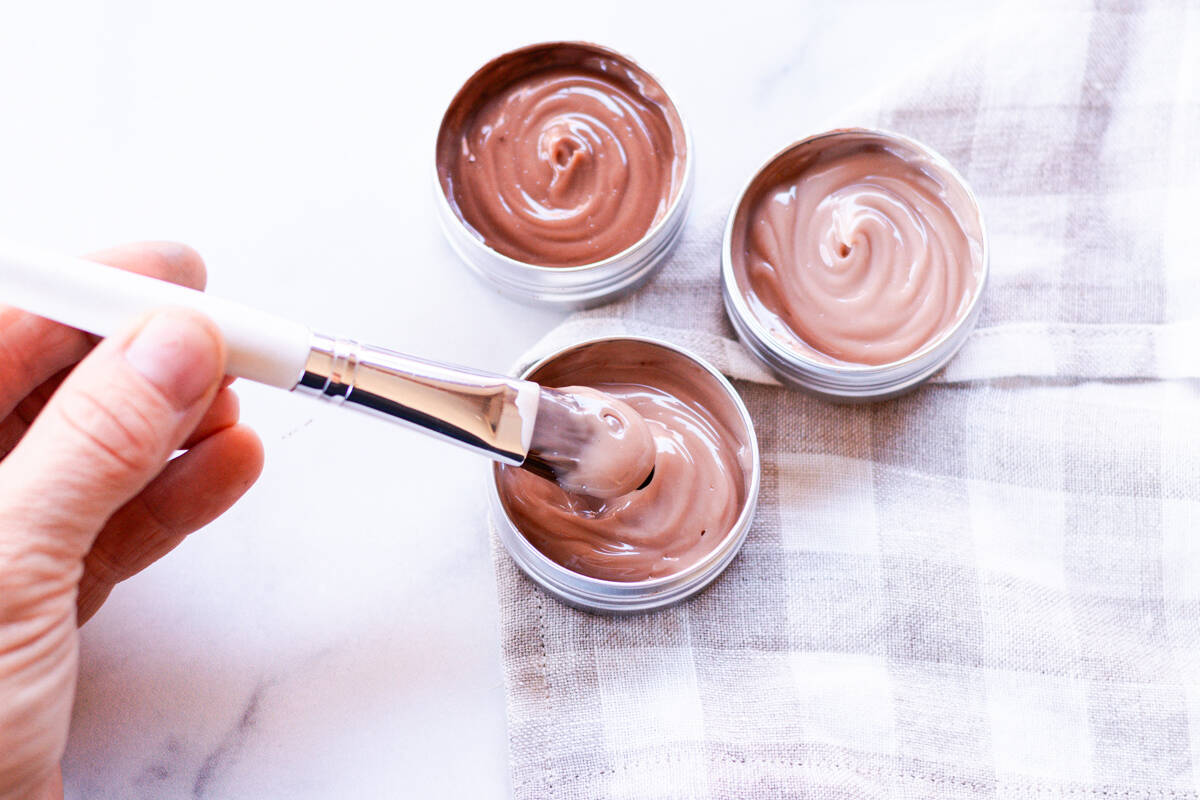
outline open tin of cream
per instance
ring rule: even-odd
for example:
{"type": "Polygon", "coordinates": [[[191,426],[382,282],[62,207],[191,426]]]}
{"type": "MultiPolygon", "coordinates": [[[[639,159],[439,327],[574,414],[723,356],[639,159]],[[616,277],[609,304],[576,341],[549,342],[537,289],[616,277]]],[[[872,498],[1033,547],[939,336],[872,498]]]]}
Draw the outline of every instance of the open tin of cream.
{"type": "Polygon", "coordinates": [[[752,522],[761,478],[759,449],[750,415],[731,383],[705,361],[667,342],[646,338],[619,337],[594,340],[564,348],[538,361],[520,376],[550,387],[589,386],[614,394],[637,409],[654,431],[657,451],[654,474],[646,486],[601,508],[525,471],[495,464],[488,487],[491,514],[501,542],[517,565],[542,589],[570,606],[598,613],[635,613],[671,605],[698,593],[727,567],[742,546],[752,522]]]}
{"type": "Polygon", "coordinates": [[[585,308],[619,297],[648,280],[682,234],[692,193],[693,156],[690,135],[676,107],[658,81],[630,59],[607,48],[584,42],[549,42],[507,52],[484,65],[467,80],[445,111],[438,134],[434,167],[438,216],[452,248],[477,275],[513,299],[563,308],[585,308]]]}
{"type": "Polygon", "coordinates": [[[913,139],[885,131],[856,128],[827,132],[798,141],[775,155],[752,176],[731,209],[724,235],[722,257],[723,298],[729,318],[743,344],[785,382],[833,399],[849,401],[882,399],[909,391],[944,366],[965,342],[977,320],[989,273],[986,231],[978,202],[964,179],[944,158],[913,139]]]}

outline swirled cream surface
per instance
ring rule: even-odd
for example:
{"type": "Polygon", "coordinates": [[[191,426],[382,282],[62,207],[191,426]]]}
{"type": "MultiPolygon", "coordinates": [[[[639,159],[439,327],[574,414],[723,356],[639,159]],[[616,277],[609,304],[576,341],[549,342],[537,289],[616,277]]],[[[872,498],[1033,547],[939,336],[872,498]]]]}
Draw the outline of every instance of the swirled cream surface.
{"type": "Polygon", "coordinates": [[[637,581],[674,574],[705,558],[730,534],[747,500],[748,447],[744,437],[709,409],[711,404],[722,401],[711,387],[700,386],[668,370],[643,367],[622,369],[621,382],[587,381],[587,385],[628,405],[646,421],[656,449],[653,477],[642,489],[603,499],[565,491],[561,486],[516,467],[498,466],[495,472],[503,506],[517,528],[540,552],[572,571],[604,580],[637,581]]]}
{"type": "Polygon", "coordinates": [[[904,359],[939,339],[965,317],[980,286],[983,267],[982,231],[976,206],[959,181],[927,155],[897,140],[868,132],[847,132],[809,140],[765,169],[742,203],[748,212],[736,227],[732,253],[740,287],[753,312],[777,338],[805,355],[826,361],[878,366],[904,359]]]}
{"type": "Polygon", "coordinates": [[[622,252],[639,241],[667,213],[679,191],[684,173],[686,141],[676,109],[656,81],[626,58],[590,44],[559,43],[516,50],[488,64],[467,82],[448,110],[438,137],[437,168],[443,191],[458,216],[489,247],[519,261],[540,266],[565,267],[592,264],[622,252]]]}

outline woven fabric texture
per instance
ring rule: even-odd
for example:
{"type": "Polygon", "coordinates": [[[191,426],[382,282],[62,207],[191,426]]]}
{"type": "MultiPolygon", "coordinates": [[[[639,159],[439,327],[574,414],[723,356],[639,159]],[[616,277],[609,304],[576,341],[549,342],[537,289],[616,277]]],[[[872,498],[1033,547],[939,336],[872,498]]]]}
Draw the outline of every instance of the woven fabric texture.
{"type": "MultiPolygon", "coordinates": [[[[756,422],[764,461],[759,512],[740,557],[710,589],[679,607],[633,618],[605,618],[571,610],[539,592],[496,546],[514,790],[516,798],[1197,797],[1200,780],[1200,365],[1200,7],[1186,2],[1137,5],[1054,2],[1015,23],[1001,16],[914,73],[847,107],[837,122],[895,129],[933,146],[960,169],[979,195],[989,229],[992,273],[978,328],[955,360],[926,386],[896,401],[838,406],[778,386],[738,343],[723,313],[719,278],[721,239],[732,194],[700,193],[681,246],[652,283],[627,300],[573,317],[543,340],[531,357],[587,337],[625,333],[658,336],[694,350],[733,377],[756,422]]],[[[715,179],[719,188],[737,187],[748,174],[715,179]]]]}

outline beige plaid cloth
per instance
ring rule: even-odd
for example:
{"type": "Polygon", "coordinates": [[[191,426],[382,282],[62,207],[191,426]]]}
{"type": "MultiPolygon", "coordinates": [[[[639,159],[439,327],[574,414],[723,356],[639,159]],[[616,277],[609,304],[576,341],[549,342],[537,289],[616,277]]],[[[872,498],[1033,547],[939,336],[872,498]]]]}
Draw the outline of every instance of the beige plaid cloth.
{"type": "Polygon", "coordinates": [[[623,332],[656,335],[695,349],[733,377],[756,421],[763,454],[762,494],[756,521],[739,558],[709,590],[679,607],[636,618],[604,618],[574,611],[541,594],[496,548],[514,794],[516,798],[1196,797],[1200,781],[1200,369],[1200,5],[1192,1],[1148,6],[1045,4],[1017,29],[986,31],[924,76],[910,77],[840,123],[890,128],[926,141],[960,167],[979,195],[990,227],[993,273],[978,329],[955,361],[934,381],[903,399],[864,406],[837,406],[776,386],[734,340],[718,292],[720,237],[731,196],[700,195],[684,241],[664,271],[635,298],[572,318],[543,342],[538,352],[587,337],[623,332]]]}

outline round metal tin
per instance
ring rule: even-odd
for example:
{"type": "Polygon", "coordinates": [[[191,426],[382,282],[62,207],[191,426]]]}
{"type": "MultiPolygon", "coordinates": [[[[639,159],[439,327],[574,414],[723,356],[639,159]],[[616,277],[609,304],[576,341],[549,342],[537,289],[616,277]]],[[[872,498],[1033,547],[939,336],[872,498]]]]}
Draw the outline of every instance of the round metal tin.
{"type": "Polygon", "coordinates": [[[645,363],[646,359],[669,366],[673,373],[694,375],[694,379],[720,389],[720,396],[727,401],[721,409],[711,409],[742,437],[741,461],[747,494],[733,527],[717,548],[696,564],[673,575],[648,580],[627,582],[602,580],[574,572],[547,557],[529,542],[509,517],[502,502],[497,479],[499,465],[494,466],[488,481],[489,509],[501,542],[518,567],[540,588],[566,604],[590,612],[616,614],[644,612],[675,604],[700,592],[728,566],[743,545],[753,519],[761,478],[761,462],[752,420],[738,393],[726,378],[699,357],[665,341],[639,337],[616,337],[591,340],[567,347],[549,355],[525,370],[520,377],[536,381],[549,365],[566,370],[559,378],[570,376],[570,370],[581,365],[612,364],[613,380],[620,380],[621,364],[645,363]]]}
{"type": "Polygon", "coordinates": [[[987,232],[977,199],[963,177],[938,153],[914,140],[893,132],[862,128],[848,128],[821,133],[795,142],[768,159],[743,187],[729,214],[722,245],[722,293],[728,317],[742,343],[784,382],[828,398],[840,401],[869,401],[893,397],[911,390],[940,370],[961,347],[972,331],[978,318],[989,272],[987,232]],[[982,246],[981,271],[977,289],[965,313],[955,325],[911,355],[891,363],[872,365],[822,361],[809,357],[781,340],[754,314],[738,282],[733,263],[733,241],[736,227],[743,224],[759,181],[769,174],[776,174],[780,166],[836,139],[849,136],[884,142],[890,147],[918,154],[924,164],[937,170],[938,176],[962,189],[978,222],[982,246]]]}
{"type": "MultiPolygon", "coordinates": [[[[622,252],[591,264],[569,267],[548,267],[516,260],[490,247],[460,217],[447,196],[438,174],[436,147],[432,171],[437,214],[443,231],[453,250],[477,276],[508,297],[532,304],[568,309],[588,308],[616,299],[636,289],[653,275],[682,235],[692,197],[694,152],[689,127],[669,94],[662,89],[679,121],[684,144],[683,173],[677,190],[665,214],[634,244],[622,252]]],[[[661,88],[661,82],[628,57],[599,45],[583,42],[547,42],[520,48],[498,56],[475,72],[466,82],[450,103],[439,127],[439,141],[450,114],[465,92],[499,63],[517,57],[535,59],[540,51],[567,46],[625,62],[645,74],[661,88]]]]}

